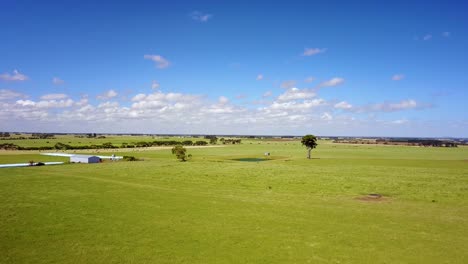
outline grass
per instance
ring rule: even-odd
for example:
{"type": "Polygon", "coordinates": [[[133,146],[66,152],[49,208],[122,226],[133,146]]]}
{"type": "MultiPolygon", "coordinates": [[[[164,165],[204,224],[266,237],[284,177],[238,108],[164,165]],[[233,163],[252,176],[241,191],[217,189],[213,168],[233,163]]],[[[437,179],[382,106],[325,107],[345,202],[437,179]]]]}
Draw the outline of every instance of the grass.
{"type": "MultiPolygon", "coordinates": [[[[0,263],[371,263],[466,263],[468,238],[468,149],[463,147],[455,148],[425,148],[392,146],[342,145],[323,142],[312,152],[313,160],[305,160],[306,150],[296,141],[246,141],[242,144],[217,148],[188,149],[194,158],[188,162],[177,162],[169,150],[136,151],[118,154],[135,156],[145,161],[15,168],[0,169],[0,263]],[[383,194],[387,199],[381,202],[365,202],[356,198],[371,193],[383,194]],[[263,152],[271,152],[272,158],[267,162],[241,162],[233,159],[263,158],[263,152]]],[[[28,152],[3,152],[0,156],[0,163],[20,162],[38,157],[28,152]]]]}

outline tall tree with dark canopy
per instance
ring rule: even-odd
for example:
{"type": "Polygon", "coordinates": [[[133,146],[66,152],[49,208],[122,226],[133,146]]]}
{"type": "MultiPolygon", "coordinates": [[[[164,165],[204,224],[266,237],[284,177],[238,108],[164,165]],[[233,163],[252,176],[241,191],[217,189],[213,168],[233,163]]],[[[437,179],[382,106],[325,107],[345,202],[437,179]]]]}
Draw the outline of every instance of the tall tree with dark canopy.
{"type": "Polygon", "coordinates": [[[306,146],[308,150],[308,154],[307,158],[310,159],[311,159],[311,150],[317,147],[317,140],[316,136],[310,134],[308,135],[303,136],[301,142],[303,146],[306,146]]]}

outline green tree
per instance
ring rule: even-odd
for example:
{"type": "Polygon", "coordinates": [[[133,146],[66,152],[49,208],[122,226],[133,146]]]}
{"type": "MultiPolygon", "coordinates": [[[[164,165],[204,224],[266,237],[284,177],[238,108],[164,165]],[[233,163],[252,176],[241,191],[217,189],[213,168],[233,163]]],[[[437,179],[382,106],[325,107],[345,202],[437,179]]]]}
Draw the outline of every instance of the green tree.
{"type": "Polygon", "coordinates": [[[210,136],[210,144],[216,144],[218,139],[216,136],[212,136],[211,138],[210,136]]]}
{"type": "Polygon", "coordinates": [[[183,162],[187,161],[190,157],[191,159],[191,154],[188,154],[187,156],[187,150],[181,145],[177,145],[172,148],[172,154],[176,155],[176,158],[183,162]]]}
{"type": "Polygon", "coordinates": [[[310,134],[308,135],[303,136],[301,142],[303,146],[306,146],[308,150],[308,154],[307,158],[310,159],[311,157],[311,150],[317,147],[317,140],[316,136],[310,134]]]}

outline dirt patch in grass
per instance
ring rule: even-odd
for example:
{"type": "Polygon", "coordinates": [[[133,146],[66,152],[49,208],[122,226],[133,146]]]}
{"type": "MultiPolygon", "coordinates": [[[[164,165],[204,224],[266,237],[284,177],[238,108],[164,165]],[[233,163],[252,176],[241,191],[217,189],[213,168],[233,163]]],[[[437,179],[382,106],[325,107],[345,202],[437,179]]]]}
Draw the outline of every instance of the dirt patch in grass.
{"type": "Polygon", "coordinates": [[[368,202],[382,202],[389,201],[390,199],[390,198],[377,193],[370,193],[372,194],[363,195],[365,196],[356,197],[356,199],[361,201],[368,202]]]}

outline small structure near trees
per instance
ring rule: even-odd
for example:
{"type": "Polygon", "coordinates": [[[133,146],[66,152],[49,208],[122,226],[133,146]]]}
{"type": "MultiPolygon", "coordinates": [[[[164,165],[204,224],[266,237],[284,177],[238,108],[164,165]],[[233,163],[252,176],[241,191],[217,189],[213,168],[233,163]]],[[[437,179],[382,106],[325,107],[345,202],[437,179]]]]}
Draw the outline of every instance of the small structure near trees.
{"type": "Polygon", "coordinates": [[[308,154],[307,158],[310,159],[311,159],[311,150],[317,147],[317,140],[316,136],[310,134],[308,135],[303,136],[301,142],[303,146],[306,146],[308,150],[308,154]]]}
{"type": "Polygon", "coordinates": [[[70,162],[73,163],[98,163],[100,162],[100,158],[96,156],[86,155],[72,155],[74,156],[70,156],[70,162]]]}
{"type": "Polygon", "coordinates": [[[187,150],[181,145],[177,145],[172,148],[172,154],[176,155],[176,158],[180,160],[181,162],[185,162],[186,161],[192,157],[192,155],[190,154],[187,155],[187,150]]]}

